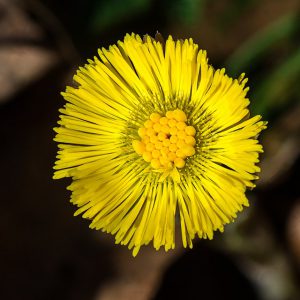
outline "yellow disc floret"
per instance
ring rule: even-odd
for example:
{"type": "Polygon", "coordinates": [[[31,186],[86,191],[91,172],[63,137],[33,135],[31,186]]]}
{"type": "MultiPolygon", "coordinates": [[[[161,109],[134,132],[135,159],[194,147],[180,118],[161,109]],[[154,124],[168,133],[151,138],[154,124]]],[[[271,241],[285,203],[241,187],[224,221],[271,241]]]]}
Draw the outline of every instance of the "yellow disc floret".
{"type": "Polygon", "coordinates": [[[187,126],[185,129],[185,133],[189,136],[194,136],[196,132],[195,128],[192,126],[187,126]]]}
{"type": "Polygon", "coordinates": [[[178,121],[178,122],[183,121],[183,122],[187,121],[187,117],[185,113],[181,110],[179,109],[177,109],[173,111],[174,119],[178,121]]]}
{"type": "Polygon", "coordinates": [[[187,136],[184,140],[186,144],[194,146],[196,143],[196,141],[194,137],[192,136],[187,136]]]}
{"type": "Polygon", "coordinates": [[[142,127],[138,129],[138,134],[142,139],[146,134],[146,128],[144,127],[142,127]]]}
{"type": "Polygon", "coordinates": [[[152,113],[150,116],[150,120],[155,123],[158,123],[161,117],[160,114],[156,113],[152,113]]]}
{"type": "Polygon", "coordinates": [[[146,148],[144,143],[140,141],[136,140],[135,139],[132,143],[132,145],[134,149],[137,154],[141,155],[145,152],[145,148],[146,148]]]}
{"type": "Polygon", "coordinates": [[[152,158],[151,152],[145,151],[142,155],[143,159],[147,162],[150,162],[152,158]]]}
{"type": "Polygon", "coordinates": [[[165,116],[161,116],[161,114],[155,112],[150,115],[149,119],[144,122],[144,127],[138,128],[138,134],[142,140],[132,140],[132,146],[134,151],[150,164],[153,169],[162,170],[169,170],[175,167],[178,168],[184,168],[186,158],[194,155],[196,151],[194,147],[196,143],[195,137],[196,131],[194,127],[186,124],[187,118],[185,112],[179,109],[175,109],[166,112],[165,116]]]}

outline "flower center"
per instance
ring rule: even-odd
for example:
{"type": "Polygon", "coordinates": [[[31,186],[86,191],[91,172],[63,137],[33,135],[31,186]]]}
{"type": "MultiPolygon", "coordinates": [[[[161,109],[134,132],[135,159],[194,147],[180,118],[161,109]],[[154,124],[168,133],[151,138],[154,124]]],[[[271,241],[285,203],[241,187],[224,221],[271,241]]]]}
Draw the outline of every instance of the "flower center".
{"type": "Polygon", "coordinates": [[[186,114],[180,109],[176,109],[172,111],[167,111],[165,117],[157,113],[152,113],[147,121],[145,121],[144,126],[139,128],[138,131],[141,140],[133,140],[132,144],[133,148],[138,155],[142,156],[145,161],[150,163],[153,169],[172,169],[173,167],[182,168],[185,166],[185,159],[195,154],[195,147],[196,142],[194,137],[196,132],[195,127],[186,125],[187,118],[186,114]]]}

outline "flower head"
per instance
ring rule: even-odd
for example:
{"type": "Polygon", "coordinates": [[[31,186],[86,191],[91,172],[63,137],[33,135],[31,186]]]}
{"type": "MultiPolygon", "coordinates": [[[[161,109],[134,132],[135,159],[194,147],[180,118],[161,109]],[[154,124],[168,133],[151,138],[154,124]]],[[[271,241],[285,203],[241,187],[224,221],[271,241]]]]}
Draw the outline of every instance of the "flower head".
{"type": "Polygon", "coordinates": [[[71,202],[79,207],[75,214],[83,213],[83,217],[91,220],[90,227],[114,234],[117,242],[128,246],[136,256],[141,246],[152,242],[157,250],[163,245],[166,251],[175,247],[175,217],[179,215],[183,245],[192,247],[192,241],[195,237],[212,239],[214,230],[223,231],[224,225],[232,221],[243,206],[249,206],[245,193],[246,189],[255,187],[253,180],[257,179],[259,153],[263,151],[257,139],[258,135],[267,125],[259,116],[249,117],[246,81],[243,74],[236,80],[225,75],[225,70],[215,70],[208,62],[205,51],[199,49],[192,39],[174,41],[171,36],[163,43],[148,36],[142,39],[133,33],[111,47],[97,51],[99,55],[78,70],[74,78],[78,87],[67,87],[63,95],[67,103],[60,111],[61,115],[55,141],[60,142],[54,178],[72,177],[73,182],[68,188],[72,191],[71,202]]]}

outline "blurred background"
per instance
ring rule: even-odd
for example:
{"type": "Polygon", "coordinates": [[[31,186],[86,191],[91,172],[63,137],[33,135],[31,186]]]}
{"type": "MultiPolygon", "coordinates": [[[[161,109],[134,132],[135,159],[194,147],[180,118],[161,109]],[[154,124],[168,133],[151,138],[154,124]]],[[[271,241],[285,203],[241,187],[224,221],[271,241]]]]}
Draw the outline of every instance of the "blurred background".
{"type": "Polygon", "coordinates": [[[296,300],[300,298],[300,126],[300,0],[165,0],[95,0],[79,1],[31,0],[0,0],[0,125],[1,148],[0,271],[0,299],[70,299],[79,300],[138,299],[231,299],[296,300]],[[216,234],[213,241],[198,240],[193,250],[182,249],[179,237],[176,250],[166,253],[162,250],[157,252],[150,247],[144,247],[135,260],[125,247],[114,245],[114,237],[88,229],[88,221],[73,216],[75,209],[69,202],[68,180],[53,181],[52,177],[56,151],[53,128],[58,120],[58,110],[64,103],[60,93],[67,84],[71,84],[74,71],[97,53],[97,48],[112,44],[129,32],[154,35],[158,31],[166,37],[171,34],[176,38],[193,38],[203,49],[207,49],[210,62],[215,68],[225,67],[228,74],[235,77],[245,71],[249,80],[252,114],[262,114],[264,119],[269,121],[269,128],[260,136],[266,152],[261,157],[262,172],[256,190],[247,192],[252,206],[240,214],[236,222],[226,226],[224,234],[216,234]]]}

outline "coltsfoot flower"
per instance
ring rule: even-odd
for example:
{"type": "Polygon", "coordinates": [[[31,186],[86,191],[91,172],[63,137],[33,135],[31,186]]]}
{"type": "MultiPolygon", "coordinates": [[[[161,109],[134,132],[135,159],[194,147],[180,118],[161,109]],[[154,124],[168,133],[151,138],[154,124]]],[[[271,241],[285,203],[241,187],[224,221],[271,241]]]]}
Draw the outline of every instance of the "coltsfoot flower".
{"type": "Polygon", "coordinates": [[[266,128],[266,122],[261,121],[261,116],[249,117],[246,81],[243,73],[237,80],[227,76],[224,69],[216,70],[208,64],[206,52],[199,49],[192,39],[174,41],[170,35],[165,43],[147,36],[143,38],[132,33],[107,50],[103,48],[98,51],[99,55],[78,70],[74,77],[77,87],[68,87],[62,95],[67,102],[62,109],[55,139],[59,146],[54,178],[72,177],[73,183],[67,188],[72,191],[71,202],[79,207],[75,215],[83,213],[83,217],[91,220],[90,227],[114,234],[117,243],[129,246],[135,257],[141,246],[152,242],[156,250],[162,246],[167,250],[175,247],[175,218],[179,216],[183,246],[191,248],[194,237],[212,239],[215,230],[224,231],[224,225],[233,221],[238,211],[249,205],[245,193],[246,189],[255,187],[253,180],[257,179],[259,155],[263,150],[257,139],[259,133],[266,128]]]}

